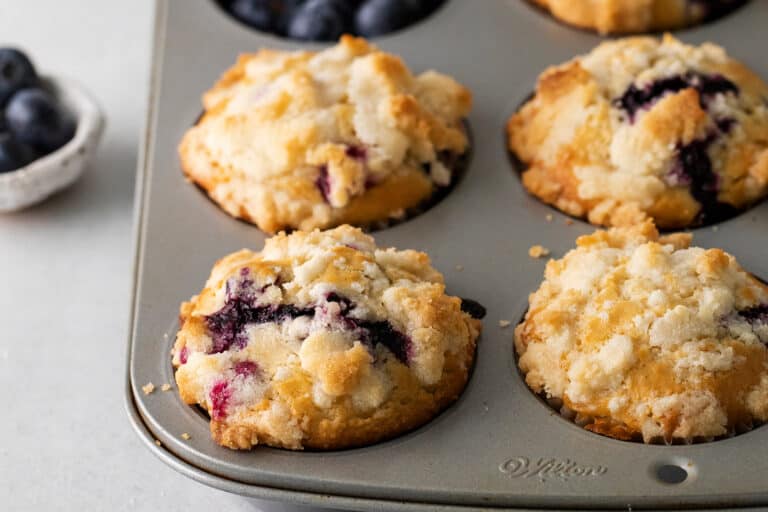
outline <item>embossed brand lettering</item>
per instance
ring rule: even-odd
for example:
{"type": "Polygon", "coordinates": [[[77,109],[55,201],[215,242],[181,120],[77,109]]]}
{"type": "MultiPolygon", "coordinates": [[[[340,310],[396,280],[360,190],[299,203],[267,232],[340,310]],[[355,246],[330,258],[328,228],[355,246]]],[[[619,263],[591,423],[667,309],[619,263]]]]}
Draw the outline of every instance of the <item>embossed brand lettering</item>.
{"type": "Polygon", "coordinates": [[[538,477],[542,482],[550,478],[558,478],[565,481],[572,477],[596,477],[604,475],[607,471],[607,467],[601,466],[596,466],[580,465],[569,459],[559,460],[555,458],[540,458],[534,464],[526,457],[515,457],[505,461],[499,466],[499,470],[513,478],[531,478],[538,477]]]}

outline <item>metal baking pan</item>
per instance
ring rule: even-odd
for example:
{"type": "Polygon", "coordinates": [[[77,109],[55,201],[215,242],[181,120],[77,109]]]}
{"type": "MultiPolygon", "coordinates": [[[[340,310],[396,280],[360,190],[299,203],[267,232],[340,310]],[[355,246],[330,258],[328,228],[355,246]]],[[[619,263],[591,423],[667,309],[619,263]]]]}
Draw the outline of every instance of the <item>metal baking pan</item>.
{"type": "MultiPolygon", "coordinates": [[[[402,56],[413,70],[433,68],[451,75],[474,91],[475,105],[469,120],[474,137],[473,154],[464,178],[442,202],[415,218],[373,234],[380,245],[425,250],[445,275],[450,294],[476,299],[488,309],[473,376],[459,401],[427,425],[399,438],[364,448],[331,452],[296,452],[260,447],[247,452],[230,451],[211,442],[205,415],[179,401],[176,391],[142,394],[143,383],[174,383],[169,351],[174,338],[179,303],[200,290],[215,260],[242,247],[260,249],[266,237],[256,227],[230,218],[183,178],[175,151],[180,138],[200,113],[200,96],[241,52],[266,47],[293,49],[318,47],[255,32],[228,17],[212,0],[158,0],[153,79],[137,196],[135,281],[126,393],[127,407],[136,431],[164,462],[200,482],[247,496],[319,506],[400,511],[538,508],[611,508],[742,507],[768,504],[768,426],[721,441],[688,446],[649,446],[601,437],[563,420],[528,390],[516,367],[511,328],[501,329],[498,320],[518,321],[526,311],[528,294],[539,286],[545,261],[528,258],[528,247],[541,243],[557,258],[573,247],[575,238],[595,228],[549,208],[525,193],[505,147],[504,125],[508,117],[531,92],[538,74],[546,67],[590,50],[601,40],[600,36],[563,26],[521,0],[452,0],[424,22],[375,41],[382,48],[402,56]],[[666,483],[658,468],[667,465],[685,468],[688,478],[680,484],[666,483]]],[[[688,43],[715,41],[767,78],[768,61],[765,57],[768,1],[753,1],[726,18],[677,34],[688,43]]],[[[696,245],[723,247],[756,275],[768,278],[768,202],[729,221],[694,231],[696,245]]]]}

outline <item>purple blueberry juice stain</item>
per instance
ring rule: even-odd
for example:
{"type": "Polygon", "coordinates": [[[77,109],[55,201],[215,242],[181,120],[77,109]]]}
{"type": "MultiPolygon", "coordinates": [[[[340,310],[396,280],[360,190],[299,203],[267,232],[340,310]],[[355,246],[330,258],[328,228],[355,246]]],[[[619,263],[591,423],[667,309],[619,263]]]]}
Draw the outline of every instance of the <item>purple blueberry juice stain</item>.
{"type": "Polygon", "coordinates": [[[319,189],[326,203],[330,203],[329,199],[331,190],[330,179],[327,166],[325,165],[320,167],[318,176],[315,182],[316,187],[319,189]]]}
{"type": "MultiPolygon", "coordinates": [[[[278,323],[305,316],[313,317],[320,312],[328,311],[326,305],[321,303],[315,307],[300,307],[288,304],[255,305],[253,297],[244,297],[235,294],[228,296],[224,306],[217,312],[206,317],[207,326],[213,341],[213,345],[209,353],[214,354],[223,352],[232,348],[242,349],[247,345],[246,326],[251,324],[278,323]]],[[[378,344],[386,347],[398,360],[407,365],[412,353],[412,342],[409,337],[399,331],[387,320],[368,320],[356,318],[350,315],[355,308],[355,302],[332,291],[325,296],[326,303],[335,303],[338,307],[338,324],[345,330],[354,332],[365,346],[372,352],[378,344]]],[[[256,363],[247,361],[234,364],[233,369],[236,375],[246,377],[258,375],[260,369],[256,363]]],[[[469,310],[473,316],[482,318],[485,314],[485,308],[475,302],[462,299],[462,310],[469,310]]],[[[226,387],[214,386],[217,394],[226,397],[226,387]]],[[[215,402],[212,391],[211,403],[215,402]]]]}
{"type": "Polygon", "coordinates": [[[683,75],[678,75],[657,80],[639,88],[634,84],[630,85],[623,95],[613,101],[614,106],[623,109],[628,115],[630,122],[634,122],[637,111],[648,109],[666,94],[675,93],[688,88],[694,88],[699,92],[701,108],[706,108],[715,95],[731,93],[738,95],[740,91],[735,84],[723,76],[716,74],[707,74],[696,72],[689,72],[683,75]]]}
{"type": "Polygon", "coordinates": [[[353,302],[349,299],[332,292],[325,297],[328,302],[338,303],[340,311],[339,315],[345,328],[353,331],[360,337],[360,341],[371,351],[378,345],[383,345],[401,362],[407,365],[412,351],[412,342],[408,337],[394,328],[391,323],[387,321],[366,320],[358,319],[348,315],[354,308],[353,302]]]}
{"type": "Polygon", "coordinates": [[[188,350],[187,346],[183,346],[179,354],[179,358],[180,362],[182,365],[187,363],[188,359],[188,350]]]}
{"type": "Polygon", "coordinates": [[[749,308],[738,311],[737,314],[752,325],[761,324],[768,324],[768,304],[761,304],[749,308]]]}
{"type": "Polygon", "coordinates": [[[234,364],[233,369],[236,375],[242,377],[246,378],[253,377],[259,375],[260,369],[257,363],[250,361],[241,361],[234,364]]]}
{"type": "Polygon", "coordinates": [[[409,337],[393,328],[392,324],[387,321],[367,321],[355,319],[350,319],[357,328],[363,344],[372,349],[377,345],[383,345],[392,352],[399,361],[407,365],[412,352],[412,343],[409,337]]]}
{"type": "Polygon", "coordinates": [[[227,405],[232,393],[226,380],[220,380],[215,382],[210,391],[209,396],[211,403],[211,415],[213,419],[218,420],[224,419],[227,414],[227,405]]]}
{"type": "Polygon", "coordinates": [[[746,322],[758,337],[761,342],[768,345],[768,336],[763,328],[768,327],[768,303],[764,303],[739,310],[734,310],[728,315],[722,318],[721,323],[724,327],[728,327],[729,324],[746,322]]]}
{"type": "MultiPolygon", "coordinates": [[[[719,177],[714,170],[708,151],[710,146],[717,138],[722,130],[715,132],[702,139],[698,139],[684,145],[677,145],[677,158],[667,177],[667,183],[672,186],[685,186],[689,188],[691,194],[702,206],[697,220],[698,223],[709,223],[724,220],[736,214],[738,210],[734,206],[718,201],[719,177]]],[[[717,126],[729,131],[733,123],[726,119],[721,121],[717,126]]]]}
{"type": "Polygon", "coordinates": [[[237,286],[238,292],[227,293],[225,305],[218,311],[206,317],[206,325],[212,338],[213,344],[209,353],[221,353],[233,347],[240,349],[244,348],[248,342],[245,327],[250,324],[276,323],[301,316],[314,316],[314,308],[300,308],[294,305],[284,304],[256,305],[254,295],[249,291],[239,294],[243,290],[243,286],[237,286]]]}

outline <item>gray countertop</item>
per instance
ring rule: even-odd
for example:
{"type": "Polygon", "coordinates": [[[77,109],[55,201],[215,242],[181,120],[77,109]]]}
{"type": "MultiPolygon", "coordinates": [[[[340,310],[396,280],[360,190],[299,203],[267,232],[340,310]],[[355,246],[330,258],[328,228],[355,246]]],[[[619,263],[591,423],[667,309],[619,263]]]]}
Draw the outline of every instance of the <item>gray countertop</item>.
{"type": "Polygon", "coordinates": [[[42,204],[17,214],[0,214],[0,398],[4,407],[0,431],[0,508],[9,511],[41,510],[184,511],[209,510],[282,511],[285,507],[251,501],[203,486],[172,471],[147,451],[130,428],[123,404],[127,320],[132,256],[132,214],[137,147],[146,105],[153,6],[150,0],[123,2],[32,0],[4,0],[0,5],[0,46],[15,45],[27,50],[43,73],[68,76],[77,80],[96,96],[106,113],[107,128],[95,160],[79,183],[42,204]]]}

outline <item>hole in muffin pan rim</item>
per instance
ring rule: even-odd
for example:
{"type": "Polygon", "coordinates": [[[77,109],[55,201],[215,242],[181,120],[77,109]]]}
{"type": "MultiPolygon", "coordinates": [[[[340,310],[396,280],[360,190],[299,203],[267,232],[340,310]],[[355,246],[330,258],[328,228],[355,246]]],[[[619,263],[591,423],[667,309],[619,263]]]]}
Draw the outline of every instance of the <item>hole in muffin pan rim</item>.
{"type": "MultiPolygon", "coordinates": [[[[256,229],[218,214],[182,176],[175,155],[176,143],[199,107],[199,96],[233,60],[236,53],[263,45],[292,48],[308,46],[229,29],[200,0],[183,7],[164,1],[158,2],[158,33],[146,143],[137,186],[135,299],[132,314],[127,407],[135,427],[150,448],[173,467],[198,480],[245,495],[270,496],[328,506],[348,506],[352,495],[394,510],[431,510],[434,502],[491,507],[532,506],[634,506],[752,504],[768,502],[765,487],[745,483],[763,470],[760,449],[766,428],[714,443],[685,446],[648,446],[605,439],[561,420],[540,404],[513,368],[512,328],[499,329],[498,319],[518,320],[527,308],[527,294],[539,287],[544,261],[528,259],[527,248],[536,242],[549,247],[557,258],[572,247],[576,236],[594,230],[586,224],[562,225],[567,217],[529,197],[512,174],[503,140],[499,140],[514,100],[522,98],[542,69],[590,49],[600,38],[559,27],[553,33],[543,15],[515,2],[497,2],[478,14],[464,2],[449,2],[441,13],[404,32],[376,41],[385,49],[401,54],[415,71],[432,67],[452,75],[475,91],[475,108],[469,118],[476,140],[473,159],[457,188],[436,207],[406,222],[373,234],[380,245],[426,250],[445,277],[451,294],[474,298],[490,308],[479,343],[475,371],[462,398],[442,415],[414,432],[370,447],[336,452],[298,453],[259,447],[250,452],[235,452],[215,446],[201,417],[179,401],[176,389],[144,396],[139,388],[147,382],[171,381],[167,341],[163,341],[180,302],[199,292],[215,259],[244,246],[259,249],[264,238],[256,229]],[[481,32],[471,43],[475,52],[492,48],[507,37],[500,20],[535,40],[527,46],[545,45],[542,56],[520,64],[519,74],[500,72],[494,88],[473,71],[503,61],[500,55],[479,67],[480,59],[470,59],[457,66],[447,56],[456,46],[444,34],[474,16],[493,37],[481,32]],[[579,468],[607,465],[604,477],[521,476],[513,474],[521,456],[534,466],[540,458],[568,459],[579,468]],[[680,457],[695,463],[700,473],[694,481],[668,487],[652,478],[649,467],[680,457]],[[173,54],[191,57],[195,41],[185,41],[179,25],[190,32],[209,30],[199,58],[209,69],[190,70],[173,62],[173,54]],[[410,51],[426,42],[447,50],[410,51]],[[188,442],[178,437],[186,430],[193,436],[188,442]],[[175,80],[184,84],[170,94],[175,80]],[[544,221],[546,213],[553,213],[553,222],[544,221]],[[464,265],[464,272],[453,271],[456,264],[464,265]],[[510,259],[504,267],[498,258],[510,259]]],[[[713,231],[709,228],[694,230],[697,246],[722,246],[758,274],[768,275],[763,254],[745,248],[743,238],[756,239],[768,208],[764,204],[713,231]]],[[[718,39],[713,27],[755,18],[768,9],[753,2],[728,18],[705,27],[704,37],[718,39]]],[[[745,50],[732,41],[725,46],[738,58],[745,50]]],[[[757,71],[766,77],[768,70],[763,64],[757,71]]]]}

